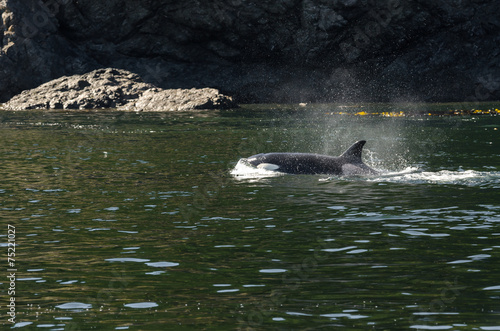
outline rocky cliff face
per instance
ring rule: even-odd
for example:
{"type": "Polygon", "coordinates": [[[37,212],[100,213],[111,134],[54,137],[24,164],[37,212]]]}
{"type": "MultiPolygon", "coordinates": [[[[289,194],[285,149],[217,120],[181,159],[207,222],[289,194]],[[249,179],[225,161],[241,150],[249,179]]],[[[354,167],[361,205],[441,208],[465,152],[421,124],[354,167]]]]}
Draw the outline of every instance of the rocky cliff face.
{"type": "Polygon", "coordinates": [[[0,101],[4,101],[24,89],[31,88],[63,75],[81,74],[102,67],[122,68],[138,74],[147,82],[165,88],[213,87],[233,96],[240,102],[380,101],[410,100],[415,101],[482,101],[500,98],[500,2],[493,0],[264,0],[216,0],[212,1],[190,0],[177,1],[169,0],[0,0],[0,101]]]}

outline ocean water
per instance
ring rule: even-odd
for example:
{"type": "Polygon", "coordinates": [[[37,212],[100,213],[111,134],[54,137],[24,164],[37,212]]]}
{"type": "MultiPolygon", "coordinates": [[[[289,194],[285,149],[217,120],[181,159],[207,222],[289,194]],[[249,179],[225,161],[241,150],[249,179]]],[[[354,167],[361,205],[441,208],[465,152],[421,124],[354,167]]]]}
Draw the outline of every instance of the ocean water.
{"type": "MultiPolygon", "coordinates": [[[[0,206],[2,225],[0,236],[4,266],[0,283],[3,296],[1,328],[61,330],[222,330],[329,329],[500,330],[500,157],[500,117],[476,114],[456,116],[391,116],[369,115],[369,104],[361,111],[339,111],[335,105],[307,108],[273,105],[246,106],[236,111],[186,113],[46,112],[0,112],[0,206]],[[365,139],[364,162],[382,173],[378,176],[287,175],[246,166],[239,160],[260,152],[306,152],[339,155],[355,141],[365,139]],[[15,297],[15,322],[10,321],[8,302],[15,297]],[[9,294],[12,285],[9,277],[15,268],[15,295],[9,294]],[[8,266],[9,247],[15,247],[15,260],[8,266]]],[[[426,115],[442,105],[423,105],[426,115]]]]}

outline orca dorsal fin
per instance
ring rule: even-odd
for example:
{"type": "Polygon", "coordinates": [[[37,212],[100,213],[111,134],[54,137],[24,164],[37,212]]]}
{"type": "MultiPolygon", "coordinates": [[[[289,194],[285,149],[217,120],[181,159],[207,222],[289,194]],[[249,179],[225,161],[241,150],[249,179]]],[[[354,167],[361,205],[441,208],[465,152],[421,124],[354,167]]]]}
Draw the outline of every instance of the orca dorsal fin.
{"type": "Polygon", "coordinates": [[[364,146],[366,142],[365,140],[360,140],[352,145],[352,146],[343,153],[340,157],[345,159],[352,163],[362,163],[362,151],[364,146]]]}

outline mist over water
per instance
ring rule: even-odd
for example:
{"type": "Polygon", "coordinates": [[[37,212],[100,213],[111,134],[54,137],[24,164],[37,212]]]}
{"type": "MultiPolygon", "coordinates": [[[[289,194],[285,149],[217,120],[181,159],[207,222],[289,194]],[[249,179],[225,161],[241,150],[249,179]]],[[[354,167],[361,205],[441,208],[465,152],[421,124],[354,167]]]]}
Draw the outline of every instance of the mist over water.
{"type": "MultiPolygon", "coordinates": [[[[456,135],[468,121],[476,121],[472,118],[432,118],[423,116],[407,117],[385,117],[349,116],[347,112],[352,108],[360,109],[364,112],[370,110],[370,106],[351,106],[317,105],[310,109],[300,110],[274,109],[274,118],[269,127],[262,129],[253,137],[248,138],[255,148],[253,152],[242,156],[247,157],[253,154],[273,152],[302,152],[338,156],[358,140],[366,140],[367,142],[363,150],[363,160],[369,166],[380,171],[384,177],[394,181],[398,178],[413,183],[419,182],[419,178],[424,182],[450,182],[450,178],[460,179],[469,176],[462,159],[459,163],[451,164],[453,160],[463,154],[465,149],[469,149],[472,145],[456,141],[456,135]],[[435,168],[438,158],[442,159],[440,166],[435,168]],[[439,173],[440,169],[449,171],[439,173]],[[342,116],[342,111],[348,115],[342,116]]],[[[259,169],[255,175],[261,176],[275,176],[275,173],[259,169]]],[[[237,166],[236,173],[245,173],[242,163],[237,166]]],[[[392,111],[392,105],[388,105],[380,111],[392,111]]],[[[246,169],[249,174],[256,169],[246,169]]],[[[481,171],[474,176],[481,176],[481,171]]]]}

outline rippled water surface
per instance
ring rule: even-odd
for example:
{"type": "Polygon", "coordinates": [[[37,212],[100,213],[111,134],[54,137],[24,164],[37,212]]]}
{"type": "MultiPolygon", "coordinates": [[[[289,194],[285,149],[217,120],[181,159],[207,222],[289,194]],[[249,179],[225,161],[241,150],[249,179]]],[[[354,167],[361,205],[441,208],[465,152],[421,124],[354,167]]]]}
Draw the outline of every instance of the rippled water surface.
{"type": "Polygon", "coordinates": [[[330,107],[296,110],[284,107],[248,106],[236,111],[195,113],[189,114],[0,112],[0,205],[2,225],[0,244],[3,248],[1,328],[61,330],[125,330],[342,329],[500,330],[500,116],[442,116],[393,117],[337,115],[330,107]],[[262,152],[309,152],[338,155],[360,138],[367,140],[364,155],[365,162],[383,173],[374,177],[337,177],[313,175],[282,175],[236,171],[238,159],[262,152]],[[16,226],[16,325],[8,321],[7,225],[16,226]]]}

